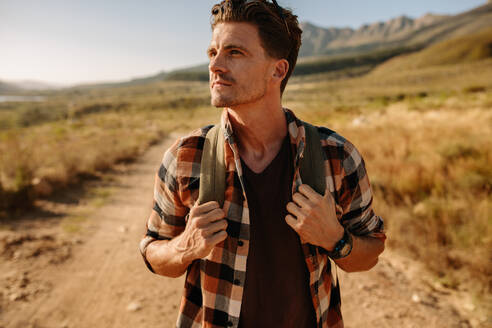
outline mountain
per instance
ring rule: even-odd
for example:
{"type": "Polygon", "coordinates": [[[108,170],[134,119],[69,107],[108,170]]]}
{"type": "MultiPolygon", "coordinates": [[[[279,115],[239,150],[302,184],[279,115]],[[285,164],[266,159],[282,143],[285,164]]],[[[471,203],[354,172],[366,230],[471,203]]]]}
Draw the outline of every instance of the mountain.
{"type": "Polygon", "coordinates": [[[17,92],[21,90],[20,88],[11,83],[9,83],[0,80],[0,94],[5,94],[15,92],[17,92]]]}
{"type": "Polygon", "coordinates": [[[315,56],[334,54],[353,53],[391,48],[414,47],[419,46],[423,47],[433,43],[468,34],[475,32],[485,27],[492,26],[492,4],[489,3],[464,13],[452,16],[428,14],[416,19],[405,16],[398,17],[385,22],[378,22],[364,25],[357,29],[345,28],[322,28],[308,22],[300,23],[303,30],[303,42],[300,52],[300,57],[315,56]]]}
{"type": "Polygon", "coordinates": [[[397,57],[389,60],[376,68],[372,74],[384,74],[394,71],[404,71],[423,68],[433,66],[461,64],[462,63],[477,61],[489,58],[492,58],[492,26],[470,35],[456,37],[451,39],[439,42],[428,47],[418,52],[407,55],[397,57]]]}
{"type": "MultiPolygon", "coordinates": [[[[385,61],[397,56],[418,51],[434,43],[472,34],[487,27],[492,27],[492,2],[455,16],[428,14],[416,19],[405,16],[401,16],[385,22],[379,22],[363,25],[359,29],[343,28],[324,28],[318,27],[308,22],[301,23],[303,34],[302,46],[300,50],[299,59],[293,74],[300,75],[333,71],[353,71],[349,74],[363,74],[385,61]]],[[[205,64],[187,69],[183,69],[170,72],[163,76],[154,76],[155,79],[198,80],[208,80],[207,65],[205,64]]]]}
{"type": "Polygon", "coordinates": [[[17,93],[24,91],[33,90],[31,91],[38,90],[46,90],[62,88],[60,87],[62,86],[49,83],[39,81],[31,80],[10,81],[0,80],[0,94],[17,93]]]}
{"type": "Polygon", "coordinates": [[[14,84],[18,87],[24,90],[42,90],[57,89],[61,87],[61,85],[41,81],[33,80],[23,80],[19,81],[11,82],[14,84]]]}

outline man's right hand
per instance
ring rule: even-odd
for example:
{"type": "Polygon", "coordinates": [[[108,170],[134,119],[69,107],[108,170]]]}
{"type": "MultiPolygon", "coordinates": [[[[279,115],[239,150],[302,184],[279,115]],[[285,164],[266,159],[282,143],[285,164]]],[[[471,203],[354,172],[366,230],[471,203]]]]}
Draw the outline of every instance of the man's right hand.
{"type": "Polygon", "coordinates": [[[227,238],[227,221],[224,212],[216,201],[212,201],[200,205],[196,205],[191,208],[185,230],[177,237],[178,239],[174,245],[177,252],[182,254],[181,259],[181,263],[190,263],[196,259],[204,258],[210,254],[214,246],[221,242],[227,238]]]}

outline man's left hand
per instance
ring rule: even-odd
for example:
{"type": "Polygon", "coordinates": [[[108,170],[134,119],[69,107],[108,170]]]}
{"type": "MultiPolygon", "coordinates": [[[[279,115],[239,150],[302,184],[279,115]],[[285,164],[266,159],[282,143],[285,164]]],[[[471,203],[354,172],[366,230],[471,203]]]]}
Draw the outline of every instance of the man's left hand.
{"type": "Polygon", "coordinates": [[[336,243],[343,237],[344,231],[343,227],[337,218],[335,201],[327,188],[325,191],[325,196],[319,194],[308,185],[302,184],[293,196],[293,202],[287,203],[287,209],[289,213],[285,218],[286,222],[297,232],[301,239],[301,242],[305,242],[322,247],[329,251],[332,251],[336,243]]]}

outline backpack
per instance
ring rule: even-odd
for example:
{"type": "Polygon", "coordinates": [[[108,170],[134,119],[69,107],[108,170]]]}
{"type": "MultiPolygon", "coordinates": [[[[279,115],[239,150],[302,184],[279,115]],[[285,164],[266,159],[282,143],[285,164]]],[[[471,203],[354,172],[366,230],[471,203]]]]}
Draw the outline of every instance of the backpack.
{"type": "MultiPolygon", "coordinates": [[[[200,172],[198,204],[202,204],[214,200],[218,202],[222,208],[224,203],[224,199],[226,170],[224,158],[224,143],[223,132],[219,123],[210,128],[207,132],[203,148],[200,172]]],[[[326,185],[325,170],[324,162],[325,158],[320,141],[320,137],[316,127],[306,122],[302,121],[306,132],[306,141],[303,156],[300,160],[300,172],[302,181],[320,194],[324,195],[326,185]]],[[[335,287],[331,290],[331,299],[340,302],[340,295],[338,275],[335,262],[328,256],[333,279],[336,277],[335,287]]]]}

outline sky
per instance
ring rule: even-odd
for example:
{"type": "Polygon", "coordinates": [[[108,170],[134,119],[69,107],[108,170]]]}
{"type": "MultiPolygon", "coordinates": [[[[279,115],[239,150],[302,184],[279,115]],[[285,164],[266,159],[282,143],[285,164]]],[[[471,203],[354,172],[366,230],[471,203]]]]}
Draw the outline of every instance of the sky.
{"type": "MultiPolygon", "coordinates": [[[[210,40],[210,8],[219,0],[143,0],[0,0],[0,80],[12,81],[27,80],[43,81],[60,85],[95,82],[126,80],[207,62],[206,49],[210,40]]],[[[410,1],[378,0],[371,1],[361,0],[278,0],[279,5],[293,9],[301,22],[308,21],[323,27],[348,27],[357,28],[364,24],[388,20],[403,14],[415,18],[429,12],[441,14],[456,14],[484,4],[487,0],[414,0],[410,1]]]]}

